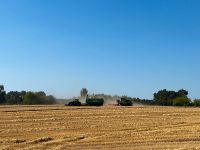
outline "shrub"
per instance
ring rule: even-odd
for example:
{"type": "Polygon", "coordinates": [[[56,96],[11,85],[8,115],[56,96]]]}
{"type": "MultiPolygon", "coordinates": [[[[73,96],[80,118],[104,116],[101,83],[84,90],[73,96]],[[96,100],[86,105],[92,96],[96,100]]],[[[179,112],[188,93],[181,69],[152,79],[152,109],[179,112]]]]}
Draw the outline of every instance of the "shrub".
{"type": "Polygon", "coordinates": [[[91,98],[89,99],[90,98],[86,99],[86,105],[91,106],[102,106],[104,103],[104,99],[100,98],[91,98]]]}
{"type": "Polygon", "coordinates": [[[174,106],[188,106],[190,103],[190,99],[189,99],[186,97],[179,97],[172,100],[173,107],[174,106]]]}

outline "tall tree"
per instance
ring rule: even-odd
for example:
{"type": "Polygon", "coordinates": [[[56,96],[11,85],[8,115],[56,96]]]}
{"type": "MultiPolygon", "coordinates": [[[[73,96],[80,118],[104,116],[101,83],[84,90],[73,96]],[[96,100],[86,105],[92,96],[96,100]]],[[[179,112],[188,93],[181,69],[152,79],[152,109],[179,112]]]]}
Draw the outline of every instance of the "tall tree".
{"type": "Polygon", "coordinates": [[[24,93],[16,91],[15,91],[11,91],[7,93],[6,96],[6,102],[9,104],[22,104],[23,100],[23,95],[22,94],[24,93]]]}
{"type": "Polygon", "coordinates": [[[5,103],[6,101],[6,92],[4,90],[4,86],[2,85],[0,85],[0,103],[5,103]]]}
{"type": "Polygon", "coordinates": [[[181,96],[184,97],[188,95],[188,91],[187,91],[183,89],[182,89],[178,91],[178,94],[181,98],[181,96]]]}

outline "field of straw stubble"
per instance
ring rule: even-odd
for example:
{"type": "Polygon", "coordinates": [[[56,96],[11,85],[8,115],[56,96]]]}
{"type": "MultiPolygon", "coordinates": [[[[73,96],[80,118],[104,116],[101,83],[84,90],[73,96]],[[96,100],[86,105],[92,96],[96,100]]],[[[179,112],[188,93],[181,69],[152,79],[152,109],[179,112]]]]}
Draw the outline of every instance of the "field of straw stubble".
{"type": "Polygon", "coordinates": [[[200,149],[200,108],[188,108],[180,107],[182,108],[168,107],[143,107],[139,106],[135,107],[119,107],[115,106],[93,107],[75,107],[53,106],[0,106],[0,149],[5,150],[20,149],[38,149],[44,150],[49,149],[51,150],[82,149],[136,149],[140,150],[147,149],[200,149]]]}

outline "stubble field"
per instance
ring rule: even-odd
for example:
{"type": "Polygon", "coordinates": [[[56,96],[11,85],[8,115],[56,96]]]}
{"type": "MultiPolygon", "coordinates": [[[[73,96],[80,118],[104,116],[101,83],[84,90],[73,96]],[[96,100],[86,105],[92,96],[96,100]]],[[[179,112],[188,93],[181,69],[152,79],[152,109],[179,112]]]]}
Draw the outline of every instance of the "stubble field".
{"type": "Polygon", "coordinates": [[[93,107],[75,107],[53,106],[0,106],[0,149],[5,150],[20,149],[54,150],[83,149],[136,149],[140,150],[147,149],[186,149],[184,150],[193,149],[200,149],[200,108],[188,108],[180,107],[182,108],[168,107],[143,107],[139,106],[133,107],[119,107],[115,106],[93,107]]]}

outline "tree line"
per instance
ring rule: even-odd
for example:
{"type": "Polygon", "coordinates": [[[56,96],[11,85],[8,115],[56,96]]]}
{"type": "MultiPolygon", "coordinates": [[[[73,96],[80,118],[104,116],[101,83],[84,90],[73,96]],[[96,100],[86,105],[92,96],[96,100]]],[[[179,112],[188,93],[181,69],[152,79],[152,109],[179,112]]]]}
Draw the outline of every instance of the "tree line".
{"type": "MultiPolygon", "coordinates": [[[[83,88],[80,93],[81,97],[88,97],[88,96],[94,99],[96,98],[97,99],[102,98],[105,102],[120,100],[118,99],[122,98],[125,100],[121,102],[125,103],[125,105],[135,104],[148,105],[172,106],[200,106],[200,99],[196,99],[192,101],[188,96],[188,91],[182,89],[178,91],[167,90],[165,89],[159,91],[153,95],[153,100],[143,99],[130,97],[123,95],[125,96],[120,96],[116,95],[112,96],[113,95],[100,94],[96,94],[88,95],[88,90],[85,88],[83,88]]],[[[17,91],[11,91],[7,93],[6,92],[3,85],[0,85],[0,104],[23,104],[27,105],[46,104],[56,104],[57,102],[56,98],[54,96],[50,95],[46,95],[46,93],[42,91],[38,92],[24,91],[19,92],[17,91]]]]}
{"type": "Polygon", "coordinates": [[[40,92],[24,91],[19,92],[17,91],[11,91],[7,93],[6,92],[3,85],[0,85],[0,104],[6,104],[17,105],[22,104],[26,105],[47,104],[54,104],[56,103],[56,99],[51,95],[46,95],[45,92],[41,91],[40,92]]]}

